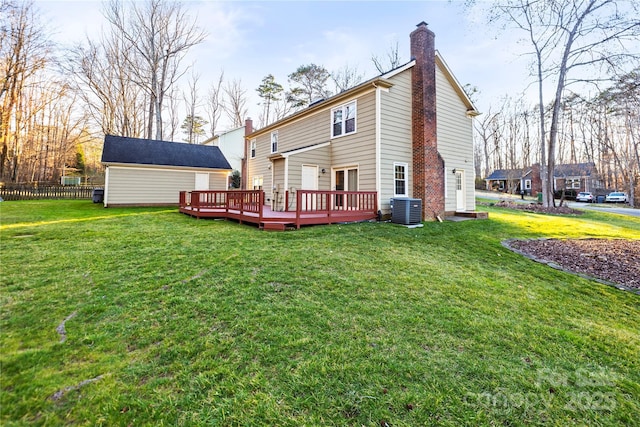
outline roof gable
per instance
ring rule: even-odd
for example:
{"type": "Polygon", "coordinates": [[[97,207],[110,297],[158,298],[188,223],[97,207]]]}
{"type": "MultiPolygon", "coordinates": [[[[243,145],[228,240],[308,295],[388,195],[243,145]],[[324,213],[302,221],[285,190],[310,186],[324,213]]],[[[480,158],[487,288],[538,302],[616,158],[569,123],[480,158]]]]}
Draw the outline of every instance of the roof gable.
{"type": "Polygon", "coordinates": [[[101,163],[110,164],[117,163],[185,167],[215,169],[232,169],[227,160],[218,147],[144,139],[106,135],[104,141],[101,163]]]}
{"type": "Polygon", "coordinates": [[[590,176],[595,173],[595,163],[591,162],[586,163],[566,164],[555,165],[554,170],[554,177],[579,177],[590,176]]]}

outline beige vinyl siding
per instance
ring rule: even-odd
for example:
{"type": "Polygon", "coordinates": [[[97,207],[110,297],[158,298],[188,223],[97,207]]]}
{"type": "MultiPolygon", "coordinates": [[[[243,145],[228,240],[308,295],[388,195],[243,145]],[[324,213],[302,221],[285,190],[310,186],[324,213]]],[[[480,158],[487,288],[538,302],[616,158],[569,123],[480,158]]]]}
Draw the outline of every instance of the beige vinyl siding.
{"type": "Polygon", "coordinates": [[[215,172],[209,172],[209,190],[228,190],[228,181],[229,171],[217,171],[215,172]]]}
{"type": "Polygon", "coordinates": [[[472,119],[466,116],[467,108],[453,88],[448,80],[439,67],[436,67],[436,86],[438,150],[445,162],[446,186],[445,211],[456,211],[456,197],[455,178],[452,169],[464,170],[465,176],[465,197],[467,211],[475,210],[475,192],[474,188],[475,172],[473,162],[473,150],[472,119]]]}
{"type": "Polygon", "coordinates": [[[108,166],[108,180],[105,197],[105,206],[122,205],[151,205],[156,204],[160,205],[179,204],[179,191],[189,191],[195,189],[195,171],[178,171],[162,169],[108,166]]]}
{"type": "Polygon", "coordinates": [[[318,190],[331,190],[331,145],[327,145],[321,147],[307,150],[297,153],[291,154],[288,158],[288,178],[289,204],[289,209],[295,209],[295,192],[301,187],[302,177],[302,165],[309,165],[318,166],[318,190]],[[325,173],[322,175],[322,169],[325,169],[325,173]]]}
{"type": "Polygon", "coordinates": [[[263,177],[263,190],[265,190],[265,197],[270,197],[270,190],[273,186],[271,170],[268,167],[271,163],[267,156],[271,155],[270,150],[271,146],[270,133],[266,133],[256,138],[256,158],[248,158],[247,169],[247,178],[246,182],[247,190],[253,190],[253,178],[261,176],[263,177]]]}
{"type": "Polygon", "coordinates": [[[285,159],[277,159],[273,161],[272,169],[273,173],[273,186],[270,188],[265,188],[265,197],[268,199],[264,202],[270,205],[276,210],[284,210],[285,196],[285,159]]]}
{"type": "Polygon", "coordinates": [[[409,197],[413,197],[412,135],[411,110],[411,68],[389,79],[394,84],[387,92],[381,91],[381,115],[383,119],[381,123],[380,171],[381,209],[385,214],[390,213],[389,201],[394,195],[394,162],[406,163],[408,167],[407,171],[407,185],[409,197]]]}
{"type": "Polygon", "coordinates": [[[331,133],[330,120],[330,109],[329,107],[308,116],[303,120],[296,121],[278,129],[279,139],[279,152],[281,153],[330,141],[331,133]]]}
{"type": "MultiPolygon", "coordinates": [[[[322,109],[302,118],[273,129],[278,131],[278,151],[288,157],[287,188],[290,192],[290,198],[293,197],[293,192],[301,186],[301,164],[318,165],[319,169],[325,168],[326,173],[319,176],[319,189],[332,190],[331,185],[332,167],[358,166],[359,182],[359,190],[372,191],[376,189],[375,176],[375,90],[373,89],[356,97],[328,105],[322,109]],[[331,109],[355,100],[357,104],[356,117],[356,133],[331,139],[331,109]],[[312,149],[314,145],[321,144],[331,142],[330,146],[312,149]],[[286,153],[295,150],[308,148],[300,153],[286,153]]],[[[267,168],[271,165],[270,138],[272,130],[261,134],[257,132],[256,157],[248,161],[247,186],[251,189],[253,176],[263,176],[265,193],[270,196],[272,186],[271,171],[267,168]]]]}
{"type": "MultiPolygon", "coordinates": [[[[331,139],[332,167],[337,168],[358,166],[358,191],[376,191],[376,185],[375,120],[375,91],[364,94],[357,98],[356,121],[356,133],[331,139]]],[[[325,124],[330,133],[330,120],[325,124]]],[[[340,105],[350,102],[346,101],[340,105]]]]}
{"type": "Polygon", "coordinates": [[[301,187],[302,173],[302,165],[314,165],[318,166],[318,188],[321,190],[330,190],[331,180],[331,145],[309,150],[299,153],[295,153],[289,156],[288,163],[289,172],[288,181],[288,187],[291,192],[301,187]],[[325,169],[325,174],[320,173],[323,168],[325,169]]]}

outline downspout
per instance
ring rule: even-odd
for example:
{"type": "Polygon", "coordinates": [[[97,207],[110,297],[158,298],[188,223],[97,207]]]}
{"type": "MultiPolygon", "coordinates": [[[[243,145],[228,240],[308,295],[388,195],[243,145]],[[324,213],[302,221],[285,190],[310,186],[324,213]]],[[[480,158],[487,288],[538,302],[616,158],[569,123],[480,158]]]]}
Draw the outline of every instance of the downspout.
{"type": "Polygon", "coordinates": [[[107,165],[105,169],[105,185],[103,199],[103,205],[105,208],[108,207],[108,198],[109,190],[108,192],[109,182],[109,175],[110,167],[107,165]]]}
{"type": "MultiPolygon", "coordinates": [[[[285,196],[289,190],[288,180],[289,170],[289,156],[287,155],[288,156],[284,156],[284,177],[283,190],[285,196]]],[[[283,197],[283,203],[285,203],[284,207],[287,212],[290,208],[286,204],[287,197],[283,197]]]]}
{"type": "Polygon", "coordinates": [[[381,203],[382,199],[381,194],[381,88],[376,86],[375,109],[375,160],[376,164],[375,171],[375,190],[377,194],[377,211],[381,212],[381,203]]]}

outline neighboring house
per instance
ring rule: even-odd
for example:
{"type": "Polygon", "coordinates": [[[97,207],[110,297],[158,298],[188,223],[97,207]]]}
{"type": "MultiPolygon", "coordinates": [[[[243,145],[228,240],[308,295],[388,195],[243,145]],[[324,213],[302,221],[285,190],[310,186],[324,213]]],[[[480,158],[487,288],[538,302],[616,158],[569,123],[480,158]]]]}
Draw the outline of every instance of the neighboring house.
{"type": "Polygon", "coordinates": [[[534,195],[541,191],[541,184],[539,163],[523,169],[498,169],[492,172],[489,176],[485,178],[486,185],[486,189],[514,194],[520,194],[521,190],[527,195],[534,195]]]}
{"type": "Polygon", "coordinates": [[[502,192],[515,193],[520,191],[524,186],[522,181],[524,173],[523,169],[496,169],[489,176],[485,178],[486,186],[486,190],[493,190],[502,192]]]}
{"type": "MultiPolygon", "coordinates": [[[[540,164],[535,164],[531,166],[523,169],[502,169],[496,170],[485,179],[487,190],[494,190],[518,194],[522,190],[528,195],[534,195],[541,191],[542,184],[540,174],[540,164]]],[[[555,166],[554,171],[554,192],[558,192],[563,190],[575,190],[576,193],[583,191],[595,192],[603,187],[600,180],[594,163],[578,163],[576,164],[560,164],[555,166]]]]}
{"type": "Polygon", "coordinates": [[[241,171],[242,167],[242,161],[244,157],[244,145],[245,127],[243,126],[220,134],[206,140],[202,145],[212,145],[218,147],[229,163],[233,170],[241,171]]]}
{"type": "Polygon", "coordinates": [[[102,162],[106,166],[104,200],[104,207],[119,205],[178,205],[180,191],[204,190],[226,190],[228,176],[232,168],[218,147],[105,135],[102,162]]]}
{"type": "Polygon", "coordinates": [[[554,171],[554,191],[560,191],[564,189],[572,189],[578,192],[584,191],[595,192],[603,186],[600,181],[596,170],[595,163],[578,163],[576,164],[564,164],[556,165],[554,171]]]}
{"type": "MultiPolygon", "coordinates": [[[[294,208],[296,189],[320,190],[377,191],[379,210],[385,215],[390,213],[390,199],[399,197],[422,198],[422,219],[434,219],[446,212],[475,211],[472,127],[472,118],[479,113],[434,46],[434,35],[423,21],[410,35],[412,60],[402,66],[310,106],[290,116],[247,135],[245,189],[264,189],[266,198],[274,210],[284,210],[287,202],[289,210],[294,208]]],[[[336,197],[336,204],[343,199],[336,197]]]]}

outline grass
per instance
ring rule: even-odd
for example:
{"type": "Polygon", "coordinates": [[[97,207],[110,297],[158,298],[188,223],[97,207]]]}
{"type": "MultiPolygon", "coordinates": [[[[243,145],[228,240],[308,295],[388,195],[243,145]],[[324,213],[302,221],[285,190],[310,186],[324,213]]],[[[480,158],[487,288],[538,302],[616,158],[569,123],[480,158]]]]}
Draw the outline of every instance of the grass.
{"type": "Polygon", "coordinates": [[[640,219],[591,211],[579,217],[540,215],[489,207],[490,220],[455,223],[427,223],[422,229],[408,229],[387,223],[320,226],[284,233],[269,233],[228,221],[195,220],[166,208],[105,209],[86,201],[1,202],[1,311],[0,322],[1,370],[1,425],[220,425],[336,426],[497,425],[639,425],[640,398],[640,297],[529,261],[501,247],[500,241],[508,238],[585,237],[640,239],[640,219]],[[66,318],[64,343],[56,329],[66,318]]]}

